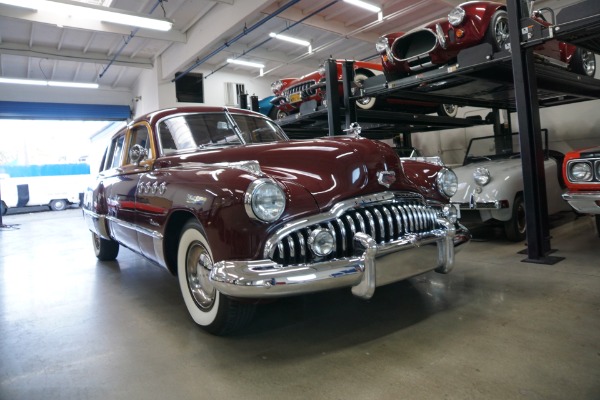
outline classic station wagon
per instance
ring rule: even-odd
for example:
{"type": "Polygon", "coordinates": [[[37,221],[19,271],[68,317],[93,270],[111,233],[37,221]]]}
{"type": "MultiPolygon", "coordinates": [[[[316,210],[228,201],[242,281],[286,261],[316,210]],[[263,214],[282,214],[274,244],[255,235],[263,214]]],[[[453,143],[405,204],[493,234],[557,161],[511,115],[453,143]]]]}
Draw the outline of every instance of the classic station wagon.
{"type": "Polygon", "coordinates": [[[454,173],[441,165],[399,158],[392,148],[384,143],[363,138],[357,134],[303,141],[290,141],[274,122],[260,114],[244,110],[214,107],[190,107],[164,110],[142,116],[114,135],[105,153],[96,183],[85,192],[84,215],[92,234],[96,256],[101,260],[116,259],[120,244],[148,258],[177,276],[185,304],[195,322],[211,333],[226,334],[249,321],[258,300],[344,287],[350,288],[355,295],[368,300],[373,295],[376,287],[434,270],[445,274],[452,269],[456,250],[469,241],[469,232],[456,221],[456,209],[448,203],[458,183],[454,173]]]}

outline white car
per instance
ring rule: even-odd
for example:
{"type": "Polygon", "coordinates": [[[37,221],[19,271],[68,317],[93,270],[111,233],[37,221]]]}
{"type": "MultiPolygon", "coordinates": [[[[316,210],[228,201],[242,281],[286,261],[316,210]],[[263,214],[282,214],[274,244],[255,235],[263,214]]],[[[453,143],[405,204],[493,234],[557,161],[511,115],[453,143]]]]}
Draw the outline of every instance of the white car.
{"type": "MultiPolygon", "coordinates": [[[[525,239],[526,227],[525,208],[523,191],[524,187],[518,134],[510,134],[501,136],[490,136],[471,139],[462,167],[453,168],[458,178],[458,190],[451,200],[460,210],[462,217],[467,219],[478,216],[483,221],[500,221],[503,225],[507,238],[512,241],[520,241],[525,239]]],[[[562,162],[564,157],[560,152],[548,151],[546,146],[546,157],[544,161],[547,194],[548,214],[570,210],[563,198],[564,186],[562,179],[562,162]]],[[[545,137],[547,144],[547,130],[543,130],[545,137]]]]}

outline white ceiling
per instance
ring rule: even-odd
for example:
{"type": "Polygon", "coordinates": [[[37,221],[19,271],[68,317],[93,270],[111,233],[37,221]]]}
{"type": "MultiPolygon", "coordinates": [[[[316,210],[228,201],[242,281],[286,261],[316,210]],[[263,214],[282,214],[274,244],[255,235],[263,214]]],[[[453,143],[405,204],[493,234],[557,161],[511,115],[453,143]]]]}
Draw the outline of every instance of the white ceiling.
{"type": "MultiPolygon", "coordinates": [[[[290,0],[169,0],[157,5],[158,0],[113,0],[111,7],[147,15],[154,6],[153,16],[166,17],[174,22],[174,30],[167,32],[137,31],[136,36],[130,37],[131,28],[101,23],[93,24],[72,21],[67,17],[59,18],[39,12],[35,13],[7,5],[0,5],[0,77],[44,79],[81,82],[96,82],[107,88],[132,89],[141,70],[158,66],[164,79],[172,77],[175,72],[186,70],[197,60],[201,60],[227,42],[228,47],[204,61],[199,68],[211,71],[234,71],[254,77],[259,73],[252,68],[227,65],[226,59],[240,57],[245,60],[259,62],[265,64],[265,73],[275,79],[302,75],[314,70],[328,57],[362,60],[375,54],[375,41],[380,35],[394,31],[406,31],[435,18],[446,15],[461,0],[371,0],[383,8],[383,21],[377,21],[377,15],[338,0],[302,0],[250,32],[233,43],[229,43],[233,38],[287,4],[290,0]],[[314,52],[308,55],[306,48],[269,38],[269,32],[283,33],[311,41],[314,52]],[[286,29],[304,18],[304,22],[286,29]]],[[[104,0],[79,0],[100,5],[104,0]]],[[[548,0],[537,3],[552,3],[548,0]]]]}

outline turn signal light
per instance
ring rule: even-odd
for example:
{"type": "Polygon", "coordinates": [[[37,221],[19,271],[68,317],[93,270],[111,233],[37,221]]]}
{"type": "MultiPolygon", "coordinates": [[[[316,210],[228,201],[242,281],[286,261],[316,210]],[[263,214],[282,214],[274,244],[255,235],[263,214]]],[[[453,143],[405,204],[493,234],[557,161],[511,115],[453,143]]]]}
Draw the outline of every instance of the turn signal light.
{"type": "Polygon", "coordinates": [[[462,38],[464,36],[465,32],[464,30],[460,29],[456,29],[456,37],[458,38],[462,38]]]}

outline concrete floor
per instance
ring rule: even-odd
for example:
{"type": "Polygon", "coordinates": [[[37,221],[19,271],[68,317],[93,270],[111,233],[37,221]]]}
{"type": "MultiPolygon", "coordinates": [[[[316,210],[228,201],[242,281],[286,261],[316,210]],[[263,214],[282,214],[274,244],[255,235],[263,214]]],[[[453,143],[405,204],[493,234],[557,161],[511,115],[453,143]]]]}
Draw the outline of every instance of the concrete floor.
{"type": "Polygon", "coordinates": [[[347,290],[290,298],[261,306],[253,323],[235,337],[211,337],[196,326],[186,312],[175,277],[123,249],[116,263],[97,262],[79,210],[4,216],[3,223],[16,226],[0,231],[0,400],[103,399],[571,399],[600,399],[600,243],[591,216],[573,220],[570,213],[553,222],[552,245],[565,260],[551,266],[521,262],[523,245],[510,243],[492,229],[475,229],[476,239],[458,256],[455,270],[449,276],[432,273],[378,289],[371,302],[354,299],[347,290]]]}

